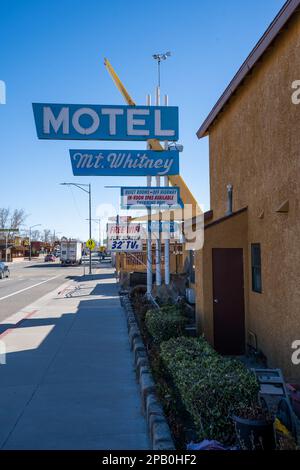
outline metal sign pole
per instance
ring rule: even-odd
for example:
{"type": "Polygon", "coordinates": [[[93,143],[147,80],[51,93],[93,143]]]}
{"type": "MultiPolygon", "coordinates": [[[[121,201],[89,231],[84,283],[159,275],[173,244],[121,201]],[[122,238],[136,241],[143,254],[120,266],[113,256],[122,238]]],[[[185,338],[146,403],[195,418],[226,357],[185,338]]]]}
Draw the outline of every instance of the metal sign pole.
{"type": "MultiPolygon", "coordinates": [[[[165,285],[169,285],[170,283],[170,222],[169,225],[169,230],[167,234],[167,238],[166,236],[164,242],[165,243],[164,247],[165,263],[165,285]]],[[[164,176],[164,186],[169,186],[169,183],[168,176],[164,176]]],[[[164,105],[168,107],[168,95],[165,95],[164,100],[164,105]]],[[[168,148],[168,141],[165,141],[164,146],[166,151],[168,148]]]]}
{"type": "MultiPolygon", "coordinates": [[[[156,286],[161,286],[161,232],[160,227],[161,213],[159,209],[158,213],[159,225],[158,237],[156,241],[156,286]]],[[[156,106],[160,106],[160,87],[159,84],[156,88],[156,106]]],[[[160,188],[160,176],[156,176],[156,186],[160,188]]]]}
{"type": "MultiPolygon", "coordinates": [[[[148,214],[147,221],[147,294],[148,298],[151,297],[152,293],[152,241],[151,236],[152,238],[151,229],[151,207],[147,207],[147,216],[148,214]]],[[[151,176],[147,176],[147,187],[151,187],[151,176]]],[[[147,95],[147,105],[150,106],[151,104],[151,95],[147,95]]]]}
{"type": "MultiPolygon", "coordinates": [[[[91,230],[91,184],[89,184],[89,192],[88,190],[89,198],[89,239],[93,238],[92,237],[91,230]]],[[[90,248],[89,253],[89,273],[91,276],[92,272],[92,251],[90,248]]]]}

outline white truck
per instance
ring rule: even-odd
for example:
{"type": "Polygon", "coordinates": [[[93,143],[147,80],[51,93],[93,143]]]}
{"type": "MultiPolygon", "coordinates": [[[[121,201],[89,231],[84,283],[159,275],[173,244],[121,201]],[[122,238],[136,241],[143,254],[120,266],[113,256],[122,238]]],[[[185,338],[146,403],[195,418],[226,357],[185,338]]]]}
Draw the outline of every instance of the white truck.
{"type": "Polygon", "coordinates": [[[74,240],[69,240],[67,241],[61,241],[61,249],[60,256],[61,264],[62,266],[67,265],[76,265],[81,264],[82,260],[82,243],[78,241],[74,240]]]}

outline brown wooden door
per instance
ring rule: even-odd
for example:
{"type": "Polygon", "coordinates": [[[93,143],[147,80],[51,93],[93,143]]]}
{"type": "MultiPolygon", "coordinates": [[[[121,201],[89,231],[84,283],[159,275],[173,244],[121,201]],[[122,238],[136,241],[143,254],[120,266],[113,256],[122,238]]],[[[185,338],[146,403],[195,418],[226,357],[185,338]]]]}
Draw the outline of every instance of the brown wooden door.
{"type": "Polygon", "coordinates": [[[245,353],[245,324],[244,301],[243,259],[243,249],[235,248],[236,249],[223,248],[221,249],[213,249],[212,253],[213,275],[213,301],[214,323],[214,345],[216,350],[222,354],[228,355],[233,354],[239,355],[245,353]]]}

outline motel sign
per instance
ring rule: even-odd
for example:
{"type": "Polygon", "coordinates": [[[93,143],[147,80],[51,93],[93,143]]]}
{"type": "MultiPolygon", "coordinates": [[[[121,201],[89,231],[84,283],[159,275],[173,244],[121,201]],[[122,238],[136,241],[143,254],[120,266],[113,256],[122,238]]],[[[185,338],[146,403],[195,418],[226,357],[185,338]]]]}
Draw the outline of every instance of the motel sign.
{"type": "Polygon", "coordinates": [[[144,106],[128,106],[92,105],[33,103],[33,109],[38,138],[43,139],[94,140],[111,140],[134,141],[152,139],[178,141],[178,107],[144,106]]]}

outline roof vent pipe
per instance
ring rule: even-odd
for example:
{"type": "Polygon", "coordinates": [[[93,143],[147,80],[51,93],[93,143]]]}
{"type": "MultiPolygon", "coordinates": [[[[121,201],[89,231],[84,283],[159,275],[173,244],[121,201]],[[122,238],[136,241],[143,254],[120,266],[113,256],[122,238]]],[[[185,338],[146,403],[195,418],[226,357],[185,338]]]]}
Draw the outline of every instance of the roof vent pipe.
{"type": "Polygon", "coordinates": [[[232,214],[233,210],[233,186],[230,184],[228,184],[227,187],[227,208],[226,215],[228,215],[232,214]]]}

